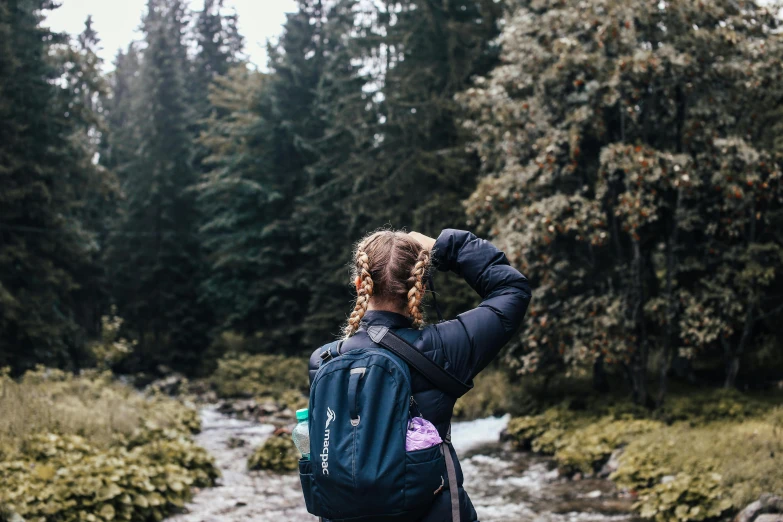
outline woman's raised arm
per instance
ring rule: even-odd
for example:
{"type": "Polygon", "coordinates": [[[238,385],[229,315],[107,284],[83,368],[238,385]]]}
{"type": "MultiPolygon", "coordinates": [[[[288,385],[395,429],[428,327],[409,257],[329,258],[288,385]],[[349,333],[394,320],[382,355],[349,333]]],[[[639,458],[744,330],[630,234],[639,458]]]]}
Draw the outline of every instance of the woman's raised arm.
{"type": "Polygon", "coordinates": [[[531,298],[531,290],[527,278],[510,265],[504,253],[490,243],[466,231],[447,229],[442,231],[433,247],[432,262],[434,267],[441,271],[452,271],[461,276],[483,299],[478,307],[459,315],[456,319],[428,326],[424,329],[422,340],[443,353],[447,362],[445,368],[464,381],[470,380],[486,367],[515,333],[521,324],[531,298]]]}

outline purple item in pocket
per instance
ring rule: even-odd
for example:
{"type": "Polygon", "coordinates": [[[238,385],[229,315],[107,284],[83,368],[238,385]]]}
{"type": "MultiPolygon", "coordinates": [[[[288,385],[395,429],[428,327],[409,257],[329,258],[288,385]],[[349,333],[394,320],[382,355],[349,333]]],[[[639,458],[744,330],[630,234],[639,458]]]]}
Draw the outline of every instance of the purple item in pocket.
{"type": "Polygon", "coordinates": [[[441,444],[442,440],[433,424],[421,417],[415,417],[409,420],[408,429],[406,437],[406,451],[412,451],[426,449],[441,444]]]}

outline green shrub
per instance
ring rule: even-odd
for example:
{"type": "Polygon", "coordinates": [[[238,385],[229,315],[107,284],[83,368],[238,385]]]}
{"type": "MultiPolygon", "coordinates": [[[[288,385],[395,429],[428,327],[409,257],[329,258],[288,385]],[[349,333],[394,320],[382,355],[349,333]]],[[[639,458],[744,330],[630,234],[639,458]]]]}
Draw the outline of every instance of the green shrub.
{"type": "Polygon", "coordinates": [[[63,372],[40,369],[27,375],[19,382],[0,376],[0,410],[7,414],[0,419],[0,511],[5,510],[7,520],[12,512],[30,522],[60,522],[126,520],[160,520],[190,499],[192,486],[205,487],[213,485],[218,473],[210,456],[192,440],[191,435],[200,428],[196,412],[175,401],[161,396],[144,397],[134,390],[114,382],[108,374],[93,373],[77,377],[63,372]],[[27,415],[30,423],[20,422],[27,415]]]}
{"type": "Polygon", "coordinates": [[[740,508],[757,499],[762,493],[783,491],[783,467],[780,463],[780,456],[783,449],[783,432],[775,425],[779,416],[783,417],[783,407],[778,407],[764,416],[741,420],[725,420],[698,426],[682,423],[664,427],[659,430],[640,435],[626,447],[619,460],[619,467],[611,478],[621,486],[639,491],[658,485],[663,477],[684,473],[691,476],[704,476],[715,474],[721,477],[720,488],[724,496],[720,499],[728,498],[734,507],[740,508]]]}
{"type": "Polygon", "coordinates": [[[301,409],[307,408],[309,403],[309,397],[298,390],[287,390],[282,392],[277,400],[283,408],[288,408],[294,411],[301,409]]]}
{"type": "Polygon", "coordinates": [[[73,435],[65,437],[50,434],[34,436],[24,444],[24,451],[17,460],[0,463],[0,481],[5,485],[0,495],[0,502],[29,521],[66,522],[88,520],[90,515],[103,517],[96,520],[159,520],[174,509],[182,507],[191,495],[191,486],[206,487],[213,485],[218,473],[210,456],[183,432],[158,430],[138,437],[146,439],[149,443],[132,446],[118,446],[103,450],[92,447],[82,438],[73,435]]]}
{"type": "Polygon", "coordinates": [[[299,453],[290,436],[283,434],[283,435],[270,437],[267,441],[255,450],[248,460],[248,469],[253,470],[267,470],[281,472],[298,470],[299,453]]]}
{"type": "Polygon", "coordinates": [[[641,494],[639,500],[634,506],[643,518],[650,518],[660,522],[669,522],[674,520],[683,522],[716,519],[733,507],[731,500],[726,497],[721,487],[721,476],[714,473],[705,475],[691,475],[683,473],[679,473],[671,480],[658,484],[641,494]]]}
{"type": "Polygon", "coordinates": [[[623,448],[618,467],[610,478],[622,487],[639,493],[639,501],[636,506],[645,517],[660,520],[696,521],[714,518],[737,510],[755,500],[763,493],[783,491],[783,467],[779,461],[783,451],[783,407],[769,407],[773,400],[743,396],[733,391],[714,391],[671,397],[664,411],[650,412],[606,398],[581,400],[550,408],[540,415],[513,418],[506,431],[515,446],[554,456],[561,470],[567,473],[577,472],[590,473],[598,470],[616,448],[623,448]]]}
{"type": "Polygon", "coordinates": [[[614,450],[625,445],[641,434],[662,428],[662,423],[657,421],[637,419],[617,420],[611,417],[605,417],[597,421],[568,432],[564,435],[555,452],[555,458],[561,470],[568,474],[577,472],[590,473],[600,470],[601,466],[607,461],[614,450]]]}
{"type": "Polygon", "coordinates": [[[509,438],[516,447],[525,449],[529,448],[536,452],[550,455],[554,454],[568,430],[572,429],[581,424],[580,420],[576,414],[562,406],[560,407],[550,408],[541,414],[533,416],[524,416],[511,419],[506,431],[509,438]]]}
{"type": "Polygon", "coordinates": [[[101,336],[100,340],[90,343],[89,348],[95,360],[96,365],[102,370],[110,370],[115,368],[123,361],[129,357],[137,344],[136,340],[130,341],[125,338],[121,337],[120,332],[122,331],[123,319],[117,315],[116,307],[112,306],[110,315],[101,317],[101,336]]]}
{"type": "Polygon", "coordinates": [[[724,419],[742,419],[758,415],[769,408],[768,404],[741,393],[735,389],[721,389],[719,390],[701,391],[685,395],[673,396],[668,399],[660,409],[655,412],[655,416],[669,423],[680,421],[686,421],[696,424],[707,422],[712,422],[724,419]]]}
{"type": "Polygon", "coordinates": [[[269,396],[279,399],[284,392],[290,390],[297,390],[302,393],[308,390],[307,360],[303,358],[295,358],[276,355],[265,355],[231,354],[219,360],[217,369],[209,379],[219,396],[226,398],[239,397],[269,396]]]}

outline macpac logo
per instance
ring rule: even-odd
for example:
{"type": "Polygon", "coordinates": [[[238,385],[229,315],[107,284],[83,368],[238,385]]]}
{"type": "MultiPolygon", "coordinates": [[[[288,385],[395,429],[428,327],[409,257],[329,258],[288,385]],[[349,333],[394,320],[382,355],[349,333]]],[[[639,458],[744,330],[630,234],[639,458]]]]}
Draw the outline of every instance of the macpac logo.
{"type": "Polygon", "coordinates": [[[330,433],[329,426],[331,422],[335,419],[335,414],[333,410],[329,407],[327,407],[327,419],[325,424],[324,439],[323,447],[322,452],[320,455],[322,462],[322,474],[328,476],[329,474],[328,466],[329,448],[330,433]]]}

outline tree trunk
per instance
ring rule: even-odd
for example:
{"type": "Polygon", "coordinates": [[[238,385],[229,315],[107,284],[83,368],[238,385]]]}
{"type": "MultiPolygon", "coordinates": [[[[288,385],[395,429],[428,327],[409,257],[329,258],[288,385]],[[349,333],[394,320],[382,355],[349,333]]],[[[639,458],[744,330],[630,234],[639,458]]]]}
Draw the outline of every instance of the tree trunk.
{"type": "Polygon", "coordinates": [[[646,332],[646,327],[644,317],[644,307],[643,262],[639,240],[634,240],[633,243],[635,275],[635,292],[634,323],[636,324],[637,336],[637,351],[635,359],[634,378],[634,400],[637,404],[646,405],[648,400],[648,394],[646,378],[648,351],[646,332]]]}
{"type": "Polygon", "coordinates": [[[752,334],[753,326],[755,321],[754,306],[752,303],[752,295],[748,297],[748,306],[742,335],[737,349],[731,352],[727,364],[726,381],[725,379],[724,388],[732,388],[736,386],[736,380],[740,365],[740,358],[743,353],[752,334]]]}
{"type": "MultiPolygon", "coordinates": [[[[752,334],[754,324],[756,320],[755,313],[755,290],[752,284],[746,295],[746,312],[743,330],[739,344],[736,349],[732,351],[727,361],[727,366],[726,377],[724,385],[725,388],[731,388],[735,387],[740,364],[740,358],[746,348],[752,334]]],[[[755,239],[756,233],[756,207],[754,202],[751,206],[749,214],[750,226],[747,237],[747,245],[750,246],[755,239]]]]}
{"type": "Polygon", "coordinates": [[[600,355],[595,361],[593,365],[592,387],[596,392],[605,393],[610,391],[610,387],[608,377],[605,370],[603,355],[600,355]]]}
{"type": "Polygon", "coordinates": [[[674,213],[672,217],[673,221],[667,245],[667,252],[666,297],[667,301],[666,322],[666,331],[663,355],[659,372],[659,386],[656,407],[660,408],[664,402],[668,387],[668,377],[671,367],[673,355],[674,333],[674,322],[676,318],[676,312],[674,286],[674,273],[676,262],[675,251],[678,235],[678,215],[680,211],[682,190],[678,188],[674,213]]]}

